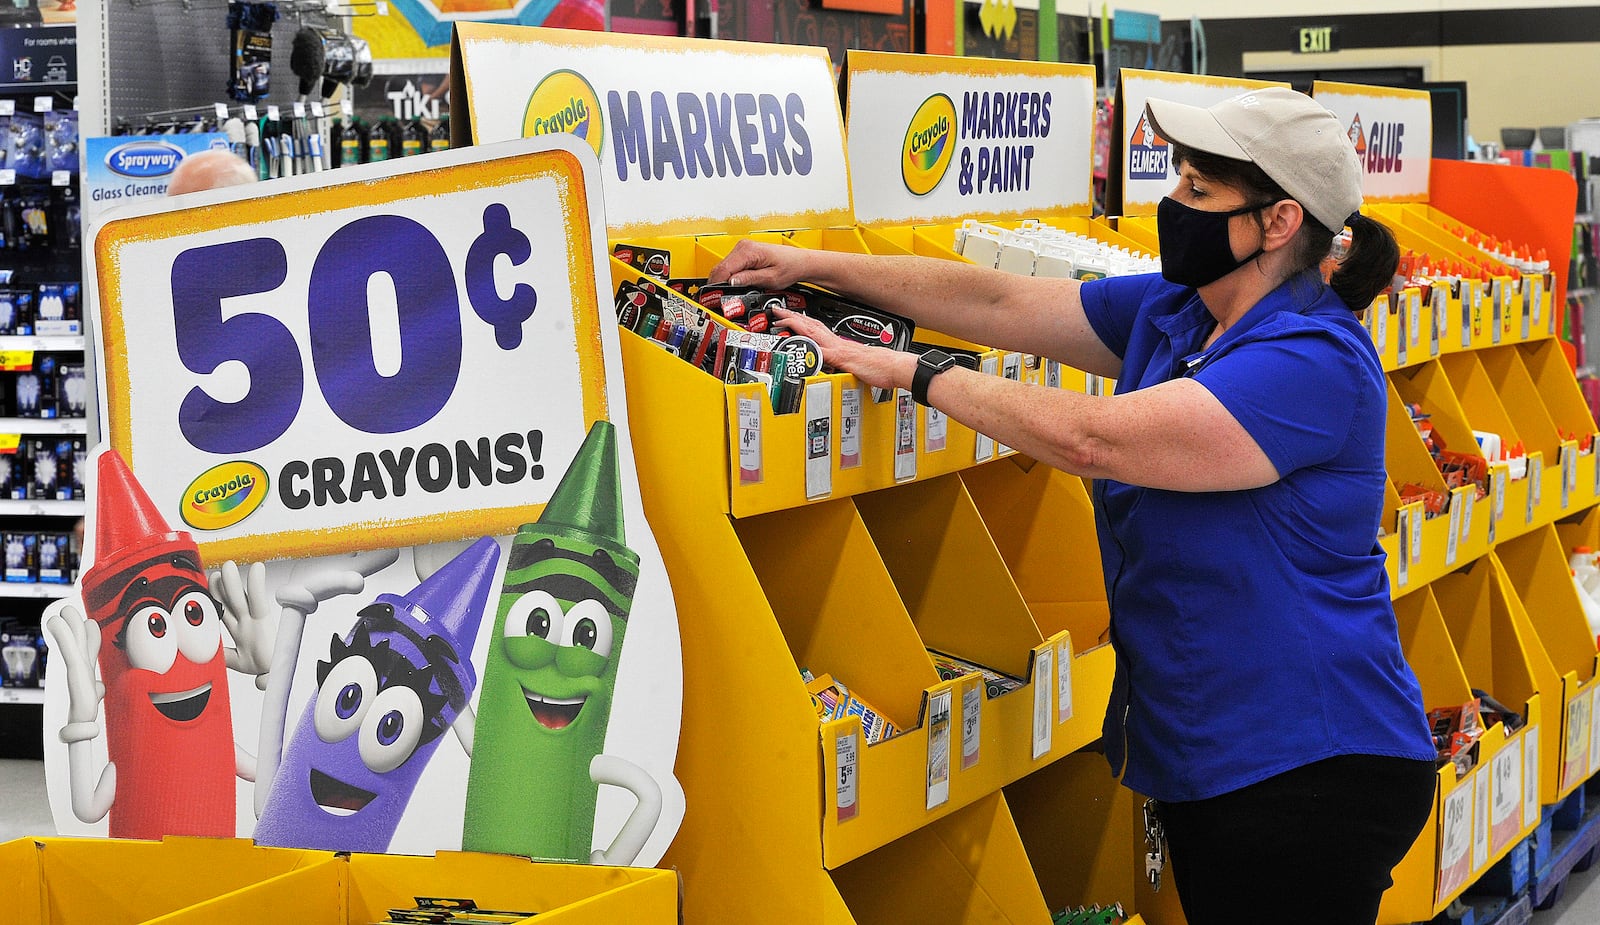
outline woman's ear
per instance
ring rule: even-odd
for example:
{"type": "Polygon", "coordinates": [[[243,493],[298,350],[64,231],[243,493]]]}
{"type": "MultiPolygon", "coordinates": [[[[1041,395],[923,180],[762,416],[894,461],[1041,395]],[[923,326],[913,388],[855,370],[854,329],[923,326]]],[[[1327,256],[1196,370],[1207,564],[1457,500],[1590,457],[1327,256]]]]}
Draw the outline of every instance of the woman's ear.
{"type": "Polygon", "coordinates": [[[1301,204],[1292,199],[1283,199],[1272,204],[1264,210],[1264,234],[1263,247],[1269,251],[1285,246],[1293,240],[1306,220],[1305,212],[1301,204]]]}

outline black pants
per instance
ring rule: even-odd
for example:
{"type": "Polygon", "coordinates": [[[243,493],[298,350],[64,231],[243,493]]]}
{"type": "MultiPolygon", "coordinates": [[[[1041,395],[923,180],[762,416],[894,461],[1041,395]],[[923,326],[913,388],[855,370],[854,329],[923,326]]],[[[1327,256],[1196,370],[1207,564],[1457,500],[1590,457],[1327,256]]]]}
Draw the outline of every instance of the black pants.
{"type": "Polygon", "coordinates": [[[1392,883],[1391,870],[1405,855],[1429,818],[1437,780],[1433,762],[1358,755],[1334,757],[1298,768],[1243,789],[1201,801],[1161,804],[1160,812],[1168,838],[1173,873],[1188,925],[1230,925],[1252,922],[1310,925],[1373,925],[1382,894],[1392,883]]]}

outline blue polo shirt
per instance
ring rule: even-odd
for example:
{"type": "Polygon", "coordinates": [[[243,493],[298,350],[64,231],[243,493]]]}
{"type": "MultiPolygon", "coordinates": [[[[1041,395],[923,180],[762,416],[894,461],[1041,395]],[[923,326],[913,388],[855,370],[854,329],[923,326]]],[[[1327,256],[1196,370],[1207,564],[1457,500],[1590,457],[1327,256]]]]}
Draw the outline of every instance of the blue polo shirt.
{"type": "Polygon", "coordinates": [[[1085,282],[1080,293],[1088,320],[1102,341],[1123,360],[1118,395],[1188,375],[1209,390],[1257,442],[1281,475],[1276,483],[1249,491],[1169,492],[1100,479],[1094,485],[1096,519],[1118,665],[1104,730],[1107,757],[1130,789],[1169,802],[1214,797],[1333,755],[1360,754],[1430,760],[1435,757],[1417,680],[1402,653],[1378,534],[1385,484],[1386,383],[1373,344],[1352,313],[1313,270],[1279,286],[1203,351],[1215,322],[1195,291],[1150,274],[1085,282]]]}

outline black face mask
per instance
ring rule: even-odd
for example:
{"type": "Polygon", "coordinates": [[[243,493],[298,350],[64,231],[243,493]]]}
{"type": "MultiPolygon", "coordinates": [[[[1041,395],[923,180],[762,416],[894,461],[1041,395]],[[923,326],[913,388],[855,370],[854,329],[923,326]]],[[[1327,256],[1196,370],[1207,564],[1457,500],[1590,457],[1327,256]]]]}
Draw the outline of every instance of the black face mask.
{"type": "Polygon", "coordinates": [[[1234,260],[1229,239],[1229,222],[1232,217],[1260,210],[1273,203],[1251,205],[1230,211],[1212,212],[1193,208],[1165,196],[1158,206],[1157,227],[1163,278],[1175,284],[1198,288],[1219,280],[1264,253],[1262,246],[1241,260],[1234,260]]]}

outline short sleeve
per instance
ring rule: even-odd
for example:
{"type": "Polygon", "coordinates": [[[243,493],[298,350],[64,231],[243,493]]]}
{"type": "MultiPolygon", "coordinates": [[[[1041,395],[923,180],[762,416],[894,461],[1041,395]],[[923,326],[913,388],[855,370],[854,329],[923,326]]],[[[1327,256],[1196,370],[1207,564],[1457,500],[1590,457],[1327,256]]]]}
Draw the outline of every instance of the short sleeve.
{"type": "Polygon", "coordinates": [[[1134,324],[1152,283],[1161,279],[1158,274],[1102,278],[1083,283],[1079,291],[1086,319],[1101,341],[1119,358],[1125,358],[1134,324]]]}
{"type": "Polygon", "coordinates": [[[1312,328],[1285,331],[1241,344],[1202,368],[1194,378],[1209,390],[1245,429],[1272,462],[1281,477],[1301,468],[1322,464],[1336,457],[1347,444],[1359,409],[1374,396],[1374,374],[1355,352],[1356,346],[1329,329],[1312,328]]]}

